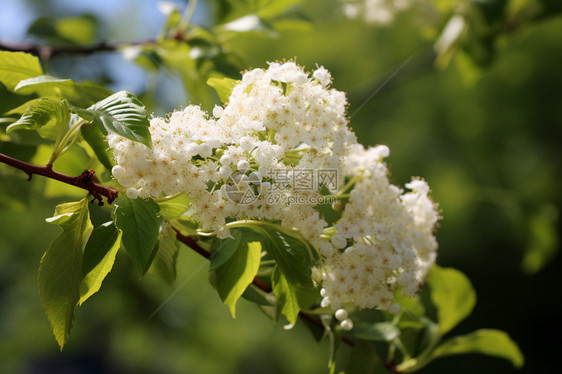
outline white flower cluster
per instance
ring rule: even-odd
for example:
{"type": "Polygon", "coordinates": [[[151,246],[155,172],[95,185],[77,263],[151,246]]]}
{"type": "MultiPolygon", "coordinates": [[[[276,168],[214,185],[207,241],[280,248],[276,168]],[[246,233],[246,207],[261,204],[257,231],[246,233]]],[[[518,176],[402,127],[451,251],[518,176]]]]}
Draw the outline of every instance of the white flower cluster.
{"type": "Polygon", "coordinates": [[[375,25],[383,26],[392,23],[398,13],[410,8],[414,3],[421,0],[339,0],[343,2],[343,11],[346,16],[353,19],[358,18],[363,18],[365,23],[375,25]]]}
{"type": "Polygon", "coordinates": [[[322,66],[311,75],[293,62],[269,63],[269,69],[255,69],[244,73],[242,79],[233,89],[227,105],[215,107],[212,117],[195,105],[171,114],[168,119],[152,118],[150,127],[153,149],[114,134],[107,135],[117,164],[111,171],[120,184],[125,187],[128,198],[168,195],[184,193],[190,198],[194,216],[202,230],[212,230],[220,239],[230,236],[226,221],[248,219],[278,222],[285,229],[296,230],[321,254],[322,260],[313,270],[315,280],[322,288],[322,306],[338,310],[336,316],[345,330],[353,327],[344,307],[377,308],[398,311],[392,300],[392,291],[399,286],[406,295],[414,295],[431,265],[435,262],[437,244],[432,233],[438,218],[435,205],[428,197],[429,187],[423,180],[415,179],[405,186],[412,191],[406,193],[389,182],[387,169],[382,158],[389,156],[389,148],[381,146],[366,149],[357,142],[354,134],[347,125],[345,93],[330,88],[331,76],[322,66]],[[327,195],[337,200],[332,207],[342,216],[330,225],[318,211],[318,198],[327,195]],[[300,189],[296,176],[304,172],[333,170],[334,178],[328,182],[319,180],[300,189]],[[300,199],[271,200],[278,195],[300,199]]]}

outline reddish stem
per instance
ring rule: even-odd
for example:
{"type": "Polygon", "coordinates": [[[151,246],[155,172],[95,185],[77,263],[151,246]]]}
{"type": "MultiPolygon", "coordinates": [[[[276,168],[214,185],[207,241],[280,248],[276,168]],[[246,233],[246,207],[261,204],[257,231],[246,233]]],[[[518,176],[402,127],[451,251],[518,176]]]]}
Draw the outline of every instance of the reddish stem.
{"type": "Polygon", "coordinates": [[[30,180],[33,174],[39,175],[87,190],[98,201],[98,205],[103,205],[102,195],[106,197],[109,204],[110,204],[114,201],[118,194],[116,190],[106,187],[95,182],[93,176],[93,171],[85,171],[79,176],[74,177],[54,171],[51,166],[42,167],[30,164],[0,153],[0,162],[7,164],[23,171],[29,176],[28,181],[30,180]]]}

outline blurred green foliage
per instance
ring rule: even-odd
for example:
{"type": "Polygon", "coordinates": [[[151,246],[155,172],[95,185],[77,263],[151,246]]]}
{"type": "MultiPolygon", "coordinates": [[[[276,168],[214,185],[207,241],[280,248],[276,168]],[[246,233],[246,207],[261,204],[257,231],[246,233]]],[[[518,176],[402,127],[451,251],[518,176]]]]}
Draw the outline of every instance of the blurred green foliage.
{"type": "MultiPolygon", "coordinates": [[[[439,264],[456,267],[468,275],[479,297],[473,314],[452,331],[460,334],[482,327],[502,328],[519,343],[527,361],[521,372],[557,372],[557,337],[562,331],[557,319],[562,310],[557,293],[561,286],[559,246],[562,172],[562,19],[558,1],[479,1],[488,19],[526,16],[533,18],[499,34],[492,26],[484,33],[489,54],[482,60],[474,59],[468,48],[456,52],[448,65],[436,70],[432,42],[420,34],[407,14],[398,18],[392,26],[378,30],[343,17],[336,1],[308,0],[297,9],[290,2],[242,1],[218,0],[198,5],[207,9],[206,19],[192,21],[210,26],[191,29],[182,40],[168,39],[160,43],[142,45],[133,59],[150,72],[145,92],[135,92],[152,111],[174,110],[158,81],[173,75],[173,92],[189,92],[188,98],[210,107],[219,100],[204,82],[218,72],[236,79],[241,69],[265,66],[267,61],[295,58],[300,65],[324,65],[334,76],[334,88],[348,92],[350,122],[363,145],[385,144],[390,147],[394,182],[403,185],[413,175],[423,175],[432,187],[434,199],[439,202],[443,217],[439,233],[439,264]],[[248,8],[260,17],[257,22],[232,24],[249,13],[248,8]],[[530,11],[525,4],[539,4],[541,9],[530,11]],[[245,32],[231,33],[233,29],[249,26],[245,32]],[[278,16],[273,6],[283,7],[282,16],[278,16]]],[[[36,270],[42,254],[59,231],[44,222],[55,205],[84,195],[58,182],[35,177],[29,184],[23,173],[0,164],[0,372],[43,373],[58,372],[153,373],[326,373],[328,346],[314,344],[314,337],[299,324],[287,333],[247,301],[239,301],[237,319],[233,319],[207,280],[208,263],[182,246],[179,251],[177,282],[172,287],[150,275],[139,281],[136,266],[121,253],[101,292],[80,308],[75,329],[65,352],[59,353],[38,299],[36,270]]],[[[67,46],[88,45],[104,38],[115,40],[130,32],[127,22],[103,28],[103,21],[85,11],[81,14],[67,13],[61,1],[26,1],[37,20],[28,29],[34,41],[67,46]]],[[[505,373],[514,371],[509,363],[480,356],[446,358],[431,364],[421,373],[505,373]]],[[[31,134],[7,135],[0,132],[0,152],[43,165],[53,149],[31,134]]],[[[43,63],[43,70],[85,72],[89,74],[63,77],[109,83],[107,73],[96,68],[97,59],[60,54],[43,63]]],[[[86,148],[74,148],[56,163],[60,171],[77,176],[91,159],[86,148]]],[[[3,113],[28,101],[32,96],[15,95],[0,85],[0,109],[3,113]]],[[[95,226],[109,219],[109,211],[90,210],[95,226]]],[[[3,130],[20,115],[8,115],[0,120],[3,130]]],[[[170,37],[168,29],[179,25],[170,21],[159,37],[170,37]]],[[[87,165],[101,173],[102,165],[87,165]]],[[[339,354],[348,355],[350,350],[343,346],[339,354]]]]}

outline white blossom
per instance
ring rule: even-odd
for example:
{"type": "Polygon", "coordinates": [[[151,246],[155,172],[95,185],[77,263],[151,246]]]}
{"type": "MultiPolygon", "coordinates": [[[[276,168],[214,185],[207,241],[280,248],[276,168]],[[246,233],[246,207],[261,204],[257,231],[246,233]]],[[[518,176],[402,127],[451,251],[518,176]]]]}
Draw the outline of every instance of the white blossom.
{"type": "Polygon", "coordinates": [[[399,287],[405,295],[414,296],[436,257],[437,243],[433,233],[439,217],[436,206],[428,196],[430,189],[426,182],[416,177],[406,184],[407,192],[390,183],[384,158],[389,157],[389,148],[383,145],[367,148],[357,143],[355,135],[348,126],[345,94],[330,87],[331,75],[323,66],[311,74],[293,62],[269,63],[268,69],[254,69],[243,74],[242,80],[233,88],[226,105],[214,107],[211,117],[198,106],[191,105],[170,115],[168,119],[152,118],[149,127],[153,148],[111,133],[106,137],[117,164],[111,171],[131,199],[185,194],[191,200],[192,218],[200,228],[224,239],[231,235],[226,222],[245,219],[273,222],[285,230],[295,230],[323,257],[312,270],[314,280],[321,289],[321,307],[332,308],[344,331],[354,327],[347,315],[347,305],[363,308],[377,308],[398,312],[399,308],[393,299],[393,292],[399,287]],[[296,177],[310,170],[334,170],[333,182],[315,183],[303,189],[296,177]],[[342,217],[333,223],[328,223],[318,210],[317,200],[323,192],[338,200],[331,205],[342,217]]]}

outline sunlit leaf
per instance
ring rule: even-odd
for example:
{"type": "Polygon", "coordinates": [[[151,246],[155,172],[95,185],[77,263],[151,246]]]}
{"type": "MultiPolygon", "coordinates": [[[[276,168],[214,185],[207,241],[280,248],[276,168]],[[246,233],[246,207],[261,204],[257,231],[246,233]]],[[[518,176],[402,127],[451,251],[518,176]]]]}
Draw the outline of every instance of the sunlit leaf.
{"type": "Polygon", "coordinates": [[[510,338],[508,334],[500,330],[486,329],[480,329],[469,334],[453,338],[444,342],[435,349],[432,354],[432,359],[454,355],[475,353],[488,355],[506,359],[512,363],[517,368],[523,367],[524,361],[524,357],[516,343],[510,338]]]}
{"type": "Polygon", "coordinates": [[[76,82],[70,79],[63,79],[47,75],[42,75],[20,81],[14,90],[19,94],[36,94],[45,97],[61,97],[66,99],[72,104],[81,107],[87,107],[107,97],[114,92],[97,84],[90,82],[76,82]]]}
{"type": "Polygon", "coordinates": [[[152,144],[149,129],[149,125],[148,115],[143,104],[137,99],[135,95],[125,91],[120,91],[95,104],[87,109],[94,117],[93,121],[105,135],[112,132],[134,141],[142,143],[151,148],[152,144]]]}
{"type": "Polygon", "coordinates": [[[28,106],[21,118],[7,128],[7,133],[16,130],[37,130],[40,135],[44,138],[55,140],[64,130],[68,126],[70,119],[69,106],[66,100],[59,100],[44,98],[28,106]]]}
{"type": "Polygon", "coordinates": [[[170,220],[181,216],[190,209],[190,200],[185,194],[181,194],[181,195],[169,200],[162,202],[157,202],[160,207],[160,211],[162,215],[166,220],[170,220]]]}
{"type": "Polygon", "coordinates": [[[122,232],[112,222],[108,222],[94,229],[85,247],[82,263],[83,278],[80,287],[80,298],[79,303],[80,305],[99,290],[103,281],[112,268],[114,263],[116,254],[120,246],[122,232]]]}
{"type": "Polygon", "coordinates": [[[215,89],[218,95],[221,102],[226,103],[231,95],[232,90],[236,85],[239,81],[229,78],[220,78],[212,77],[207,80],[207,84],[215,89]]]}
{"type": "Polygon", "coordinates": [[[226,263],[216,269],[216,287],[220,297],[230,310],[233,317],[236,317],[236,303],[253,280],[256,275],[259,268],[261,257],[261,246],[259,242],[249,242],[239,247],[226,263]]]}
{"type": "Polygon", "coordinates": [[[22,80],[37,76],[43,74],[38,58],[30,54],[21,52],[12,52],[0,51],[0,83],[4,84],[10,91],[13,91],[17,84],[22,80]]]}
{"type": "Polygon", "coordinates": [[[49,246],[42,258],[39,268],[39,291],[43,307],[51,324],[56,340],[62,349],[67,340],[74,321],[76,307],[80,299],[80,286],[82,279],[82,252],[92,230],[92,225],[89,218],[88,199],[84,198],[79,202],[57,205],[54,216],[46,221],[59,225],[63,231],[49,246]]]}
{"type": "Polygon", "coordinates": [[[261,237],[255,231],[245,228],[234,228],[229,231],[232,237],[221,241],[217,248],[212,252],[210,270],[214,270],[226,263],[236,252],[239,248],[247,243],[255,241],[260,241],[261,237]]]}
{"type": "Polygon", "coordinates": [[[431,288],[431,300],[437,309],[439,322],[439,330],[442,335],[449,331],[470,314],[476,302],[476,294],[468,278],[458,270],[450,268],[443,268],[436,266],[428,274],[427,281],[431,288]]]}
{"type": "Polygon", "coordinates": [[[151,199],[144,200],[140,198],[135,199],[131,199],[124,197],[119,197],[114,203],[115,208],[114,213],[116,226],[123,231],[122,238],[123,243],[130,257],[137,267],[142,276],[145,274],[154,258],[158,236],[160,226],[162,222],[162,218],[159,214],[159,206],[151,199]]]}

